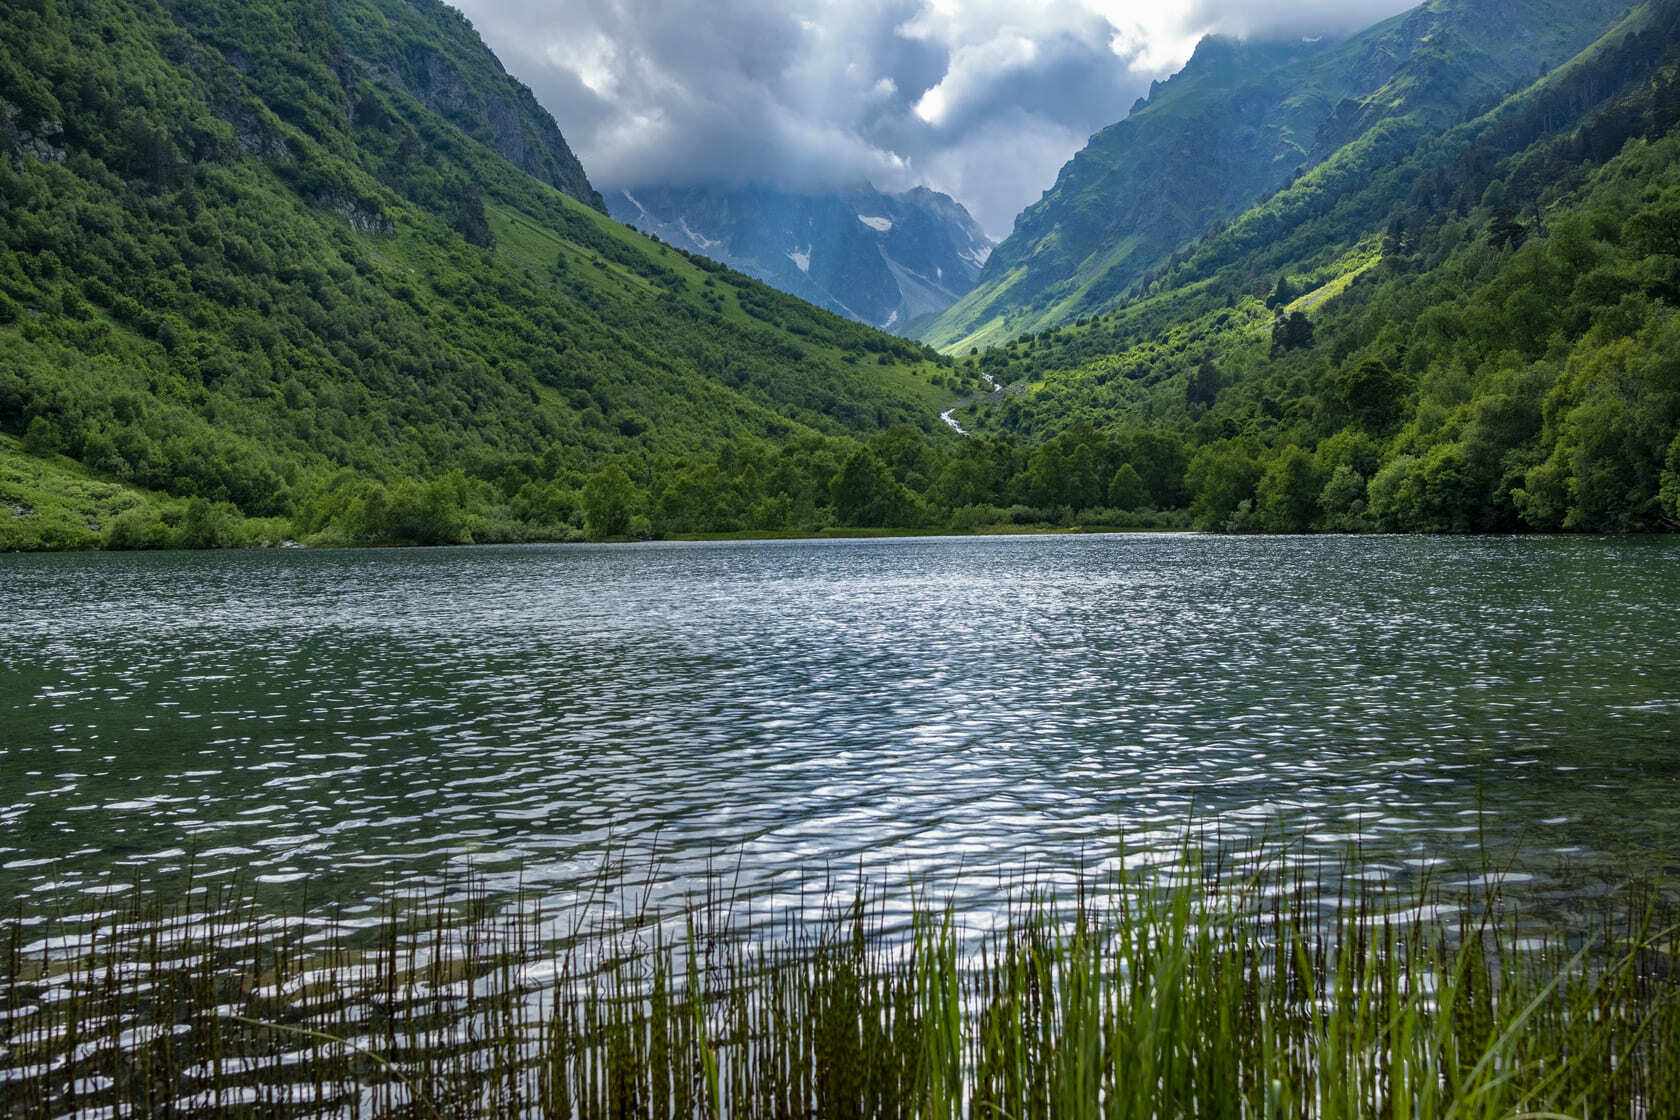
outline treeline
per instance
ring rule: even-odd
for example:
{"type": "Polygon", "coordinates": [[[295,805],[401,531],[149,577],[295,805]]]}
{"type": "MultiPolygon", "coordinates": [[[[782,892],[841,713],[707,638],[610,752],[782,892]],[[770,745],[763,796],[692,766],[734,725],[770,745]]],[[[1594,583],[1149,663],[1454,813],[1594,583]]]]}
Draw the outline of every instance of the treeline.
{"type": "MultiPolygon", "coordinates": [[[[295,540],[316,546],[417,545],[660,538],[720,534],[815,534],[830,530],[963,531],[1059,527],[1108,528],[1183,528],[1188,525],[1187,448],[1171,434],[1139,433],[1112,439],[1085,427],[1035,447],[1011,439],[936,438],[901,424],[860,441],[842,437],[805,436],[778,444],[752,439],[735,440],[703,455],[620,454],[589,467],[557,445],[542,455],[477,455],[464,466],[430,478],[378,478],[350,470],[308,481],[283,516],[255,518],[231,503],[140,494],[97,482],[74,483],[94,496],[79,506],[93,514],[77,516],[75,502],[42,500],[38,486],[29,505],[0,510],[0,550],[47,548],[228,548],[295,540]]],[[[0,470],[0,500],[8,496],[7,474],[0,470]]]]}
{"type": "Polygon", "coordinates": [[[1146,434],[1114,441],[1087,429],[1033,448],[1008,440],[931,439],[919,430],[902,424],[860,441],[809,436],[778,445],[756,440],[733,441],[704,456],[620,456],[592,470],[568,469],[558,455],[501,459],[425,482],[378,483],[347,473],[305,500],[293,520],[296,536],[311,544],[448,543],[499,541],[659,538],[684,535],[814,533],[832,529],[967,531],[998,527],[1184,527],[1184,496],[1184,454],[1168,439],[1146,434]]]}

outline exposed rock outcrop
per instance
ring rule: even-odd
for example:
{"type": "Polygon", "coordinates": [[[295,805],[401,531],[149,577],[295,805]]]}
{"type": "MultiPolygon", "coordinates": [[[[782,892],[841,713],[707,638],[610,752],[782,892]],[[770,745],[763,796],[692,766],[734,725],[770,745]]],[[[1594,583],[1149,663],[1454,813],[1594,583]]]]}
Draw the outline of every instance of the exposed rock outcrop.
{"type": "Polygon", "coordinates": [[[438,0],[379,0],[386,22],[380,35],[372,35],[359,23],[341,19],[339,27],[350,53],[362,67],[381,80],[400,89],[525,172],[605,214],[607,208],[550,114],[538,104],[530,89],[506,73],[463,15],[438,0]]]}
{"type": "Polygon", "coordinates": [[[0,101],[0,142],[11,155],[15,165],[20,165],[25,156],[46,163],[63,163],[68,154],[64,142],[64,129],[60,121],[44,118],[33,121],[25,121],[20,107],[8,101],[0,101]]]}
{"type": "Polygon", "coordinates": [[[315,205],[344,219],[354,231],[387,236],[395,232],[395,225],[376,204],[341,192],[325,191],[315,197],[315,205]]]}

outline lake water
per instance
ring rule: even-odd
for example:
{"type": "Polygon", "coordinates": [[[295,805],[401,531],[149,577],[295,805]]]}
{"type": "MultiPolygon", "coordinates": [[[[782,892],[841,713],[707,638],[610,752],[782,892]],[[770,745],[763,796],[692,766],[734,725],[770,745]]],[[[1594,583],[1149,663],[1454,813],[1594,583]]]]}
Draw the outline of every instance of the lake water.
{"type": "Polygon", "coordinates": [[[666,892],[690,890],[710,863],[745,890],[793,895],[838,870],[934,884],[982,904],[1002,873],[1035,866],[1050,875],[1179,836],[1191,820],[1213,821],[1230,845],[1265,835],[1337,859],[1358,841],[1373,875],[1400,883],[1494,865],[1538,899],[1570,897],[1669,863],[1680,824],[1680,540],[1273,538],[1132,535],[225,554],[0,556],[0,896],[39,914],[122,884],[177,891],[190,859],[199,882],[236,879],[277,906],[366,905],[471,868],[497,891],[517,884],[565,900],[621,849],[666,892]]]}

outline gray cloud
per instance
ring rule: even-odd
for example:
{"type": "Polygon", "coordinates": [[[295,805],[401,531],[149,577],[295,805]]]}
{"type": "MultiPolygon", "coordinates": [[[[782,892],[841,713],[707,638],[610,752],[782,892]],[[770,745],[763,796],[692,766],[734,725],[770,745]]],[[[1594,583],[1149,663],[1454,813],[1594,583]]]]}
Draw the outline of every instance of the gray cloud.
{"type": "Polygon", "coordinates": [[[958,197],[994,237],[1006,233],[1016,212],[1039,195],[1092,132],[1122,117],[1151,81],[1178,68],[1202,33],[1257,35],[1350,30],[1408,7],[1406,0],[1191,0],[1173,7],[1135,0],[455,0],[503,61],[554,115],[598,187],[724,183],[819,189],[867,180],[886,190],[925,184],[958,197]]]}
{"type": "Polygon", "coordinates": [[[1218,28],[1222,32],[1241,36],[1275,34],[1324,34],[1356,31],[1416,5],[1372,0],[1199,0],[1187,6],[1190,22],[1218,28]]]}

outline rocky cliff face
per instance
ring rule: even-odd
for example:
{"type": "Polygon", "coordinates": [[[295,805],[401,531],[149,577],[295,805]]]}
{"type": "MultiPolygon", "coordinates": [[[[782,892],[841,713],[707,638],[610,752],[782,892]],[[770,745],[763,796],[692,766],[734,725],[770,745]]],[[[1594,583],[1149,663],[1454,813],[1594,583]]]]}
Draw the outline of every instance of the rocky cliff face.
{"type": "Polygon", "coordinates": [[[632,188],[609,193],[608,206],[613,216],[683,249],[707,255],[787,292],[858,321],[890,330],[901,330],[912,321],[944,310],[973,287],[993,246],[964,208],[951,197],[921,188],[893,196],[864,186],[836,194],[804,195],[759,188],[632,188]]]}
{"type": "Polygon", "coordinates": [[[508,75],[463,15],[438,0],[363,0],[358,5],[334,4],[332,16],[353,57],[375,75],[407,92],[427,108],[492,149],[517,168],[604,213],[606,208],[551,115],[537,103],[529,88],[508,75]]]}
{"type": "Polygon", "coordinates": [[[16,165],[21,166],[21,160],[27,156],[46,163],[63,163],[67,154],[64,144],[64,128],[59,121],[47,118],[25,121],[21,107],[0,99],[0,149],[8,152],[16,165]]]}

